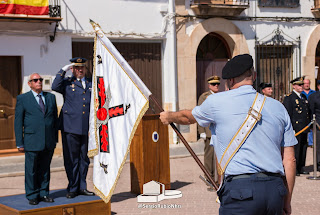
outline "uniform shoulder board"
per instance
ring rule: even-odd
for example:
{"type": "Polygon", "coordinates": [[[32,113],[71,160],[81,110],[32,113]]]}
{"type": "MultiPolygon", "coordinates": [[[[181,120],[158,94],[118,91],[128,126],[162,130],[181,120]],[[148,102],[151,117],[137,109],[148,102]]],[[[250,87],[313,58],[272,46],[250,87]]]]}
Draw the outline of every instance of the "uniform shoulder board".
{"type": "Polygon", "coordinates": [[[283,95],[286,97],[291,95],[293,93],[290,93],[288,94],[283,95]]]}

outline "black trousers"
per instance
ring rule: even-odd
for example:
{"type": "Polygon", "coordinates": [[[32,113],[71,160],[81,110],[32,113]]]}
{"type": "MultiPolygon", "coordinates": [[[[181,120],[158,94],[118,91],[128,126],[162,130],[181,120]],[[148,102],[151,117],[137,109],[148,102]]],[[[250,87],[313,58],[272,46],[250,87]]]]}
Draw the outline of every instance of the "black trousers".
{"type": "Polygon", "coordinates": [[[317,129],[316,136],[316,143],[313,144],[316,144],[316,150],[317,162],[317,166],[320,167],[320,130],[317,129]]]}
{"type": "Polygon", "coordinates": [[[307,133],[301,133],[296,137],[298,141],[298,144],[294,146],[295,150],[296,168],[297,173],[301,173],[303,170],[303,166],[304,168],[306,160],[307,144],[307,140],[308,136],[307,133]]]}

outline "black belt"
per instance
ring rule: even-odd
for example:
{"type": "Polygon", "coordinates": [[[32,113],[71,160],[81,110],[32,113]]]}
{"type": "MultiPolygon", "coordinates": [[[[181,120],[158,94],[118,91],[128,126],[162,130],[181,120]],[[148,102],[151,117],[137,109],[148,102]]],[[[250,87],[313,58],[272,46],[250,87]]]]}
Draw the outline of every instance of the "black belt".
{"type": "Polygon", "coordinates": [[[265,178],[271,176],[281,177],[281,174],[277,173],[264,172],[261,172],[257,173],[252,173],[236,175],[230,175],[226,177],[226,180],[229,181],[239,179],[249,178],[253,176],[254,174],[255,176],[256,177],[261,178],[265,178]]]}

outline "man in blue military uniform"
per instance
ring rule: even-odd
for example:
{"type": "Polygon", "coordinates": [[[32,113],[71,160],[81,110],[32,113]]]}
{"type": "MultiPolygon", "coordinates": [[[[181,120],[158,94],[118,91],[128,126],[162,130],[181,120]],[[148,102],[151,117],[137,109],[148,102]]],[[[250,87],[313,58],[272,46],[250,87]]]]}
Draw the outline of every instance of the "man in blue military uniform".
{"type": "Polygon", "coordinates": [[[218,193],[221,204],[220,205],[219,214],[244,214],[248,215],[267,214],[291,214],[291,199],[295,178],[295,168],[294,147],[297,143],[288,113],[282,104],[274,99],[257,94],[256,90],[252,87],[255,77],[252,57],[247,54],[236,56],[227,62],[222,72],[222,78],[226,79],[230,90],[211,95],[200,105],[191,110],[183,110],[176,112],[160,112],[160,119],[165,124],[173,123],[184,124],[190,124],[198,122],[203,127],[210,126],[211,131],[215,136],[215,141],[211,141],[214,147],[221,168],[220,173],[225,173],[225,179],[218,193]],[[257,123],[252,125],[251,120],[257,123]]]}
{"type": "MultiPolygon", "coordinates": [[[[310,121],[310,114],[308,102],[306,97],[303,93],[302,95],[303,89],[302,87],[304,83],[303,77],[298,77],[290,82],[293,87],[293,91],[288,95],[284,99],[283,103],[289,114],[293,128],[296,133],[300,131],[307,126],[310,121]]],[[[295,147],[296,169],[296,175],[298,176],[301,174],[309,174],[304,169],[306,159],[307,143],[307,136],[309,129],[307,129],[296,137],[299,143],[295,147]]]]}
{"type": "Polygon", "coordinates": [[[90,161],[87,155],[88,151],[88,138],[89,116],[90,108],[91,90],[92,84],[91,80],[85,77],[86,71],[85,62],[88,61],[84,58],[77,57],[70,60],[71,64],[64,66],[58,73],[52,85],[52,90],[53,90],[62,94],[64,99],[64,103],[59,117],[61,124],[62,137],[63,147],[64,163],[69,183],[67,189],[68,192],[66,196],[68,198],[73,198],[79,195],[94,195],[94,193],[87,190],[86,178],[90,161]],[[72,70],[72,77],[65,77],[65,75],[68,70],[72,70]]]}

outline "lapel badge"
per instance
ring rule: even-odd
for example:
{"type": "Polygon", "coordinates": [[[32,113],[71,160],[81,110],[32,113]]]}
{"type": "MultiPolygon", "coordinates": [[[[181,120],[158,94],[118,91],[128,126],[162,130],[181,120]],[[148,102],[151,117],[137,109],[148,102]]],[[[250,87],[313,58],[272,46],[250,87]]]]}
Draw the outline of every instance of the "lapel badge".
{"type": "Polygon", "coordinates": [[[73,88],[76,86],[73,84],[70,86],[73,88]]]}
{"type": "Polygon", "coordinates": [[[299,105],[299,100],[298,99],[295,100],[297,105],[298,103],[299,105]]]}

